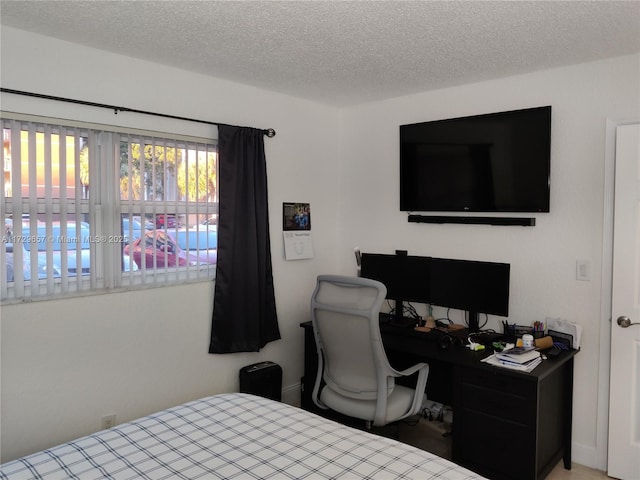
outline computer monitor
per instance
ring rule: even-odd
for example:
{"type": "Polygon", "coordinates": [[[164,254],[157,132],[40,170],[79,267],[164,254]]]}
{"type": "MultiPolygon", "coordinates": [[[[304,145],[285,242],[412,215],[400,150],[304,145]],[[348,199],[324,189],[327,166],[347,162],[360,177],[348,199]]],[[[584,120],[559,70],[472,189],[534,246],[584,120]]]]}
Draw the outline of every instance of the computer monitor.
{"type": "Polygon", "coordinates": [[[482,313],[508,317],[509,311],[510,264],[501,263],[461,260],[435,258],[431,258],[430,265],[430,304],[469,311],[468,323],[470,332],[475,332],[479,330],[478,314],[482,313]]]}
{"type": "Polygon", "coordinates": [[[361,276],[379,281],[387,287],[387,294],[386,298],[394,300],[395,304],[392,322],[401,325],[407,323],[403,316],[404,302],[429,303],[429,257],[369,253],[363,253],[361,263],[361,276]]]}

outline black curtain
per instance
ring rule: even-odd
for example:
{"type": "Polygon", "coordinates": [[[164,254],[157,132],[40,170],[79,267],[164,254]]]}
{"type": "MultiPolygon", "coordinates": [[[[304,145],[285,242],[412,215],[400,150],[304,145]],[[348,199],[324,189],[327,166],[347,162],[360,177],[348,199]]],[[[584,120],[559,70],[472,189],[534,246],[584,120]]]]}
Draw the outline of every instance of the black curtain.
{"type": "Polygon", "coordinates": [[[222,125],[218,127],[219,135],[218,149],[219,155],[218,176],[219,192],[218,247],[214,302],[209,353],[225,353],[249,351],[258,351],[271,341],[280,339],[275,302],[270,245],[266,165],[264,146],[264,131],[252,128],[222,125]]]}

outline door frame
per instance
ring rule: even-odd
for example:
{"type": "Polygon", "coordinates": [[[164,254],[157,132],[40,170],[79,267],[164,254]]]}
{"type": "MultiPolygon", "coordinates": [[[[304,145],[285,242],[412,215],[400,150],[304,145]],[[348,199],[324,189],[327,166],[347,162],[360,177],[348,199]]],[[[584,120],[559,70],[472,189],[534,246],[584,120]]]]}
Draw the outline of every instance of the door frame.
{"type": "Polygon", "coordinates": [[[611,342],[612,281],[613,269],[613,237],[614,215],[615,171],[616,130],[618,126],[637,123],[640,119],[615,120],[607,118],[606,122],[604,188],[603,236],[601,286],[600,339],[599,345],[600,351],[598,364],[599,368],[598,404],[596,416],[597,429],[596,444],[594,455],[594,465],[587,465],[606,472],[608,463],[609,397],[611,342]]]}

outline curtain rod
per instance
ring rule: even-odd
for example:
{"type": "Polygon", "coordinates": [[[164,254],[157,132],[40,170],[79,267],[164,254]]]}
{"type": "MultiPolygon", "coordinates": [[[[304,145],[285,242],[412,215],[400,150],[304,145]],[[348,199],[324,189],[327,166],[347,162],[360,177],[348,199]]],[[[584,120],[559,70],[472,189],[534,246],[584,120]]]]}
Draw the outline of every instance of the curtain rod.
{"type": "MultiPolygon", "coordinates": [[[[213,122],[185,117],[178,116],[123,107],[68,98],[35,93],[5,88],[0,88],[0,92],[58,101],[114,110],[116,115],[120,112],[126,112],[142,114],[160,117],[180,120],[219,126],[232,126],[228,124],[213,122]]],[[[274,129],[271,128],[262,130],[263,134],[270,138],[274,137],[276,133],[274,129]]]]}

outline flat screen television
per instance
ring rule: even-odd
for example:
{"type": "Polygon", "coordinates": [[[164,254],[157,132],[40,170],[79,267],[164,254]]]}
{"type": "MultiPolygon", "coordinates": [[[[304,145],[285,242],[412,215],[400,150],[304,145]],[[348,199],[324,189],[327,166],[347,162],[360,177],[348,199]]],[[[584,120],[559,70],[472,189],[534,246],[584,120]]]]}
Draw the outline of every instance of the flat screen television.
{"type": "Polygon", "coordinates": [[[409,325],[411,319],[404,319],[404,302],[415,302],[468,311],[468,331],[475,332],[479,330],[479,313],[508,317],[509,312],[510,264],[502,263],[414,256],[367,253],[363,253],[361,263],[361,276],[379,281],[387,287],[387,298],[395,301],[394,314],[390,323],[400,326],[409,325]]]}
{"type": "Polygon", "coordinates": [[[550,156],[551,134],[551,105],[534,108],[418,123],[400,126],[400,211],[419,212],[550,212],[550,156]]]}

